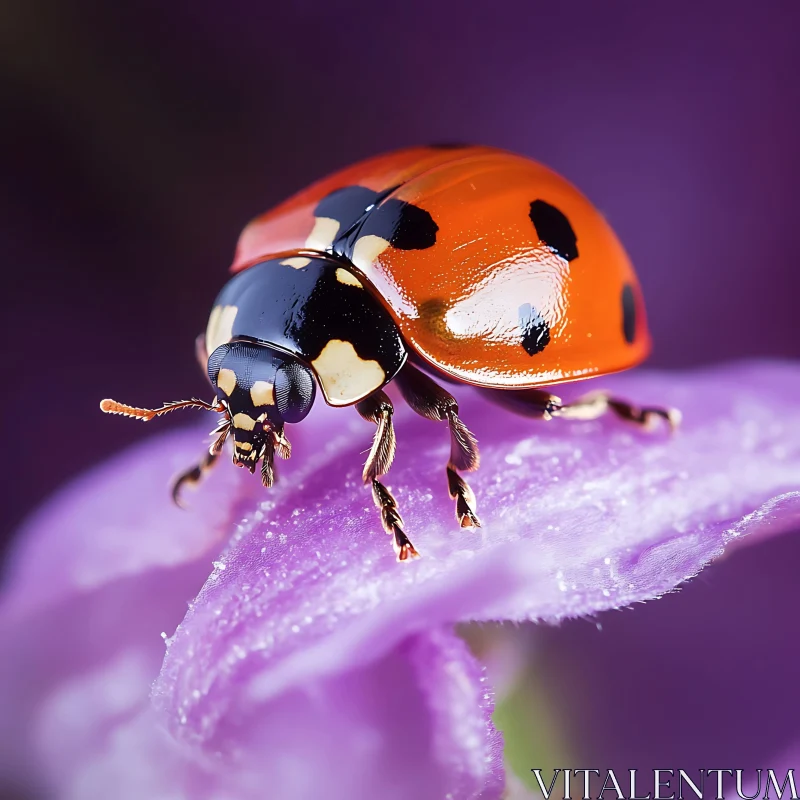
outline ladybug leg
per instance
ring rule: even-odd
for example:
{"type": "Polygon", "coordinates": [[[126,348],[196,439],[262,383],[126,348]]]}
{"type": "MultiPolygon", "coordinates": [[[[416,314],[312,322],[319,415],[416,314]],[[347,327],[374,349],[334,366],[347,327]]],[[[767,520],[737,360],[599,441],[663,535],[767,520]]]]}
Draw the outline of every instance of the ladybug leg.
{"type": "MultiPolygon", "coordinates": [[[[286,460],[291,457],[291,445],[285,435],[284,427],[273,429],[271,435],[263,445],[258,458],[262,459],[261,472],[261,480],[265,488],[271,488],[277,480],[277,476],[274,464],[274,458],[276,454],[282,459],[286,460]]],[[[251,471],[255,470],[255,465],[251,471]]]]}
{"type": "Polygon", "coordinates": [[[454,397],[424,373],[408,362],[396,376],[395,381],[404,399],[417,414],[433,421],[447,421],[450,430],[451,452],[446,471],[450,496],[456,501],[456,515],[461,527],[479,527],[481,523],[476,512],[476,499],[474,493],[458,471],[472,471],[479,467],[479,453],[475,437],[458,416],[458,404],[454,397]]]}
{"type": "Polygon", "coordinates": [[[545,391],[536,389],[507,391],[489,390],[483,393],[494,402],[514,412],[528,417],[548,420],[555,417],[576,420],[591,420],[596,419],[608,412],[612,412],[620,418],[651,430],[661,418],[665,420],[671,430],[675,430],[680,422],[681,416],[677,409],[654,407],[639,407],[617,398],[604,391],[595,391],[582,396],[570,403],[564,404],[560,398],[545,391]]]}
{"type": "Polygon", "coordinates": [[[199,463],[179,475],[173,482],[171,493],[173,501],[179,508],[185,508],[181,496],[181,492],[186,485],[195,486],[199,483],[211,468],[216,464],[221,453],[225,442],[230,430],[230,424],[229,420],[223,420],[219,428],[213,432],[219,434],[199,463]]]}
{"type": "Polygon", "coordinates": [[[623,420],[636,424],[648,430],[654,429],[660,420],[665,421],[671,431],[675,431],[680,423],[681,415],[679,410],[670,408],[652,407],[640,407],[612,396],[606,391],[595,391],[581,397],[571,403],[562,405],[560,399],[553,396],[553,407],[550,412],[552,416],[580,420],[593,420],[610,411],[623,420]]]}
{"type": "Polygon", "coordinates": [[[561,399],[545,391],[536,389],[506,390],[486,389],[481,390],[481,394],[493,402],[517,414],[531,418],[550,420],[561,406],[561,399]]]}
{"type": "Polygon", "coordinates": [[[272,442],[264,445],[259,456],[262,460],[261,471],[261,477],[262,483],[265,488],[270,488],[274,485],[276,478],[274,463],[275,448],[272,442]]]}
{"type": "Polygon", "coordinates": [[[391,536],[398,561],[403,561],[420,556],[403,530],[403,522],[395,499],[389,490],[379,479],[388,472],[395,454],[396,442],[392,419],[394,409],[391,400],[382,390],[378,390],[362,401],[356,404],[356,410],[364,419],[377,425],[372,446],[364,467],[362,475],[365,484],[371,484],[373,497],[376,506],[380,511],[383,528],[391,536]]]}

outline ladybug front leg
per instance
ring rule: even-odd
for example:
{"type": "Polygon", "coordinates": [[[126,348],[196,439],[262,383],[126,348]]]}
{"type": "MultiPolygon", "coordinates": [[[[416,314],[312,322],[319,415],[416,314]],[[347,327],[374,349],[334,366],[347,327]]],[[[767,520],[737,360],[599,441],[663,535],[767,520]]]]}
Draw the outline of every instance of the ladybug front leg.
{"type": "Polygon", "coordinates": [[[179,475],[172,484],[172,498],[174,503],[181,508],[185,507],[181,498],[181,492],[186,485],[196,486],[217,462],[230,430],[230,423],[227,419],[222,421],[218,429],[213,432],[218,435],[199,463],[179,475]]]}
{"type": "Polygon", "coordinates": [[[362,476],[365,484],[371,484],[374,502],[381,514],[381,520],[385,531],[393,537],[393,542],[398,561],[403,561],[420,556],[402,529],[403,522],[395,499],[387,487],[377,480],[388,472],[394,457],[396,446],[395,434],[392,422],[393,406],[390,399],[382,390],[378,390],[356,405],[357,411],[364,419],[377,425],[372,447],[366,461],[362,476]]]}
{"type": "Polygon", "coordinates": [[[450,430],[451,446],[450,458],[446,468],[449,493],[456,502],[456,515],[461,527],[479,527],[481,523],[476,512],[476,499],[474,493],[458,471],[472,471],[479,467],[479,453],[475,437],[458,416],[458,405],[456,399],[424,373],[408,362],[396,376],[395,381],[404,399],[415,412],[428,419],[435,421],[447,421],[450,430]]]}

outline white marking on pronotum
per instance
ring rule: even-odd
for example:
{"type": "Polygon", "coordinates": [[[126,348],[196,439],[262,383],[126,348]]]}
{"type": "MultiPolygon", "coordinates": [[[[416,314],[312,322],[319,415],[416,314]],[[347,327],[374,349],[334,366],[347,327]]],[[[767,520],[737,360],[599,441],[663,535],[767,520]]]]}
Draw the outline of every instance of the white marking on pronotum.
{"type": "Polygon", "coordinates": [[[232,329],[238,310],[237,306],[229,305],[224,306],[215,306],[210,315],[206,332],[206,345],[208,354],[213,353],[216,348],[223,344],[229,342],[232,337],[232,329]]]}
{"type": "Polygon", "coordinates": [[[305,267],[311,262],[311,258],[307,257],[292,257],[284,259],[279,264],[291,267],[295,269],[300,269],[305,267]]]}
{"type": "Polygon", "coordinates": [[[357,353],[352,343],[338,339],[333,339],[328,342],[318,357],[312,363],[329,402],[333,405],[346,405],[359,400],[382,385],[386,377],[385,372],[377,361],[362,359],[357,353]]]}
{"type": "Polygon", "coordinates": [[[342,268],[337,268],[335,273],[337,281],[343,284],[354,286],[356,287],[363,288],[362,283],[353,274],[342,268]]]}
{"type": "Polygon", "coordinates": [[[316,218],[314,227],[306,241],[305,246],[310,249],[325,250],[331,247],[339,231],[340,223],[335,219],[324,217],[316,218]]]}

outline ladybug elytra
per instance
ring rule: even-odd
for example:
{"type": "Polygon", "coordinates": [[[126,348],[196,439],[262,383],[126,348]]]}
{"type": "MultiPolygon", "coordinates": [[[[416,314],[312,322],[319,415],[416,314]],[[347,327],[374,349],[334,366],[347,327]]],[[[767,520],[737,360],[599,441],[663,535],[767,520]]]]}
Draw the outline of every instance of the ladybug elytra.
{"type": "Polygon", "coordinates": [[[198,357],[216,394],[212,403],[194,399],[145,410],[104,399],[101,410],[146,420],[182,407],[202,407],[222,414],[212,444],[200,463],[179,477],[172,488],[176,503],[183,485],[197,483],[233,438],[233,462],[254,472],[259,464],[263,484],[269,488],[275,480],[274,458],[291,455],[284,425],[301,422],[314,402],[317,386],[330,406],[351,406],[377,427],[363,473],[400,561],[419,555],[404,531],[395,499],[381,480],[391,465],[395,448],[392,401],[382,389],[392,380],[416,414],[449,424],[451,451],[445,473],[461,527],[479,526],[475,496],[461,474],[479,466],[477,441],[459,417],[457,401],[433,377],[481,386],[494,401],[534,418],[594,419],[607,411],[646,427],[661,417],[673,428],[680,418],[677,410],[637,407],[598,391],[567,404],[541,387],[626,369],[643,361],[651,347],[638,279],[619,241],[600,213],[567,181],[533,160],[485,146],[417,147],[373,158],[331,175],[249,223],[240,236],[230,279],[215,300],[205,333],[197,338],[198,357]]]}

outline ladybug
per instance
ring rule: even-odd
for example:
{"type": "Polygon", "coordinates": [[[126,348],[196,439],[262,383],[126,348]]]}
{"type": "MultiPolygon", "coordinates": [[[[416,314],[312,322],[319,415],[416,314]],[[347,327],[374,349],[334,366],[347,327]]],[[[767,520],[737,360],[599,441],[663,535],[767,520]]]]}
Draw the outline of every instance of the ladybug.
{"type": "Polygon", "coordinates": [[[651,348],[639,283],[625,251],[602,215],[569,182],[534,160],[484,146],[431,146],[407,149],[369,159],[325,178],[249,223],[240,236],[229,278],[213,305],[205,332],[197,340],[197,354],[215,393],[212,403],[193,399],[146,410],[103,399],[102,411],[147,420],[181,407],[199,407],[221,413],[212,444],[199,463],[178,478],[172,492],[177,503],[183,486],[197,483],[218,458],[228,437],[233,439],[233,463],[254,473],[259,463],[262,482],[268,488],[275,480],[274,457],[289,458],[291,450],[284,425],[302,422],[314,403],[317,387],[330,406],[352,406],[377,428],[363,472],[400,562],[419,555],[405,532],[395,498],[382,481],[394,456],[393,404],[383,388],[392,381],[415,413],[448,424],[452,448],[445,473],[461,527],[480,526],[475,497],[461,473],[477,469],[480,456],[475,438],[459,417],[457,400],[434,379],[480,386],[495,401],[532,418],[594,419],[607,411],[648,428],[661,417],[673,429],[680,419],[676,409],[640,408],[597,391],[568,404],[542,387],[627,369],[643,361],[651,348]]]}

